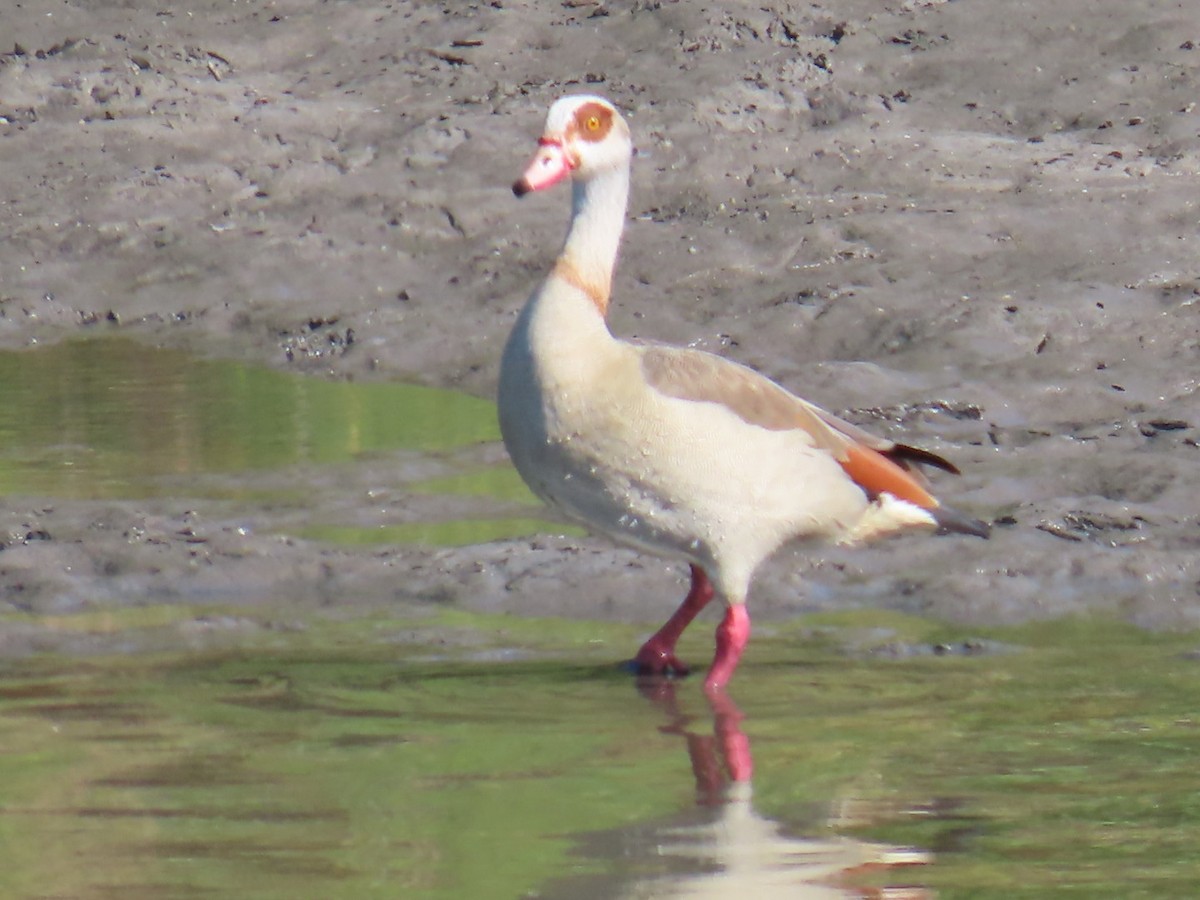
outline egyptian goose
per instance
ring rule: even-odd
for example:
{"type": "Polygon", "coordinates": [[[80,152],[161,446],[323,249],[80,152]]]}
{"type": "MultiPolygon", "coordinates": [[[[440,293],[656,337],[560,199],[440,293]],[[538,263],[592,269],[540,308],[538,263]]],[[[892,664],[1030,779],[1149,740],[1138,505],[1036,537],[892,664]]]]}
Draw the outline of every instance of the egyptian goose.
{"type": "Polygon", "coordinates": [[[568,96],[551,106],[535,157],[512,189],[518,197],[572,178],[573,211],[566,242],[552,270],[521,311],[503,353],[499,381],[499,417],[504,443],[518,472],[536,495],[567,516],[626,545],[691,563],[691,589],[677,611],[639,650],[634,663],[644,673],[685,674],[688,668],[674,655],[677,638],[716,592],[728,607],[717,629],[715,655],[704,684],[710,693],[722,690],[734,672],[751,630],[745,602],[755,568],[788,540],[820,537],[848,544],[916,526],[986,536],[988,526],[941,506],[912,464],[926,464],[957,473],[955,466],[931,453],[875,437],[797,397],[751,369],[704,351],[616,339],[605,324],[612,277],[625,215],[633,150],[628,126],[611,103],[598,96],[568,96]]]}

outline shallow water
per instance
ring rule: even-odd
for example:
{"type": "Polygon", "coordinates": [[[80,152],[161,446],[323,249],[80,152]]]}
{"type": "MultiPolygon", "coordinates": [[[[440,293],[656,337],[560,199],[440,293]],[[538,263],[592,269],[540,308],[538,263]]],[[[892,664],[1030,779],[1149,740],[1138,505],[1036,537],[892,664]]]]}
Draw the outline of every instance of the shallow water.
{"type": "Polygon", "coordinates": [[[122,339],[108,338],[65,342],[33,350],[0,353],[0,448],[0,492],[76,497],[125,497],[153,493],[164,476],[274,468],[301,462],[338,463],[368,453],[401,448],[435,452],[499,438],[490,404],[455,392],[402,385],[336,382],[222,361],[207,360],[122,339]]]}
{"type": "MultiPolygon", "coordinates": [[[[725,707],[711,708],[695,681],[642,686],[611,665],[636,639],[631,628],[546,622],[514,623],[455,615],[435,623],[335,622],[231,656],[27,661],[0,670],[0,734],[5,774],[0,786],[0,890],[6,897],[264,897],[838,897],[1190,896],[1200,876],[1198,669],[1193,642],[1089,621],[995,633],[1012,651],[974,656],[876,653],[861,650],[862,621],[824,619],[759,636],[725,707]]],[[[964,636],[893,617],[888,632],[914,647],[949,645],[964,636]]],[[[696,638],[686,649],[702,656],[705,642],[696,638]]]]}
{"type": "Polygon", "coordinates": [[[426,494],[483,496],[527,508],[529,514],[367,525],[319,520],[299,532],[302,536],[348,543],[422,542],[440,544],[466,544],[546,530],[540,508],[509,466],[447,459],[452,453],[500,439],[492,403],[457,392],[409,385],[332,381],[218,360],[206,360],[120,338],[106,337],[0,354],[0,494],[79,499],[109,499],[212,495],[239,500],[272,499],[258,474],[304,466],[327,467],[407,452],[397,463],[406,490],[426,494]],[[441,463],[436,476],[423,478],[423,464],[441,463]],[[227,475],[213,487],[203,479],[227,475]]]}

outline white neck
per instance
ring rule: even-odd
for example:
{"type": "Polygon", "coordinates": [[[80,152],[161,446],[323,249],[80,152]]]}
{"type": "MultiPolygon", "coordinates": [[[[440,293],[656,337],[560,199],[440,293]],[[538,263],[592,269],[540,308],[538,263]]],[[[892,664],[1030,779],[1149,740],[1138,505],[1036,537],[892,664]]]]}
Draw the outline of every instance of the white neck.
{"type": "Polygon", "coordinates": [[[574,270],[594,299],[599,296],[604,301],[597,303],[603,315],[606,308],[624,222],[630,179],[628,166],[620,166],[597,173],[589,179],[573,181],[572,221],[558,264],[574,270]]]}

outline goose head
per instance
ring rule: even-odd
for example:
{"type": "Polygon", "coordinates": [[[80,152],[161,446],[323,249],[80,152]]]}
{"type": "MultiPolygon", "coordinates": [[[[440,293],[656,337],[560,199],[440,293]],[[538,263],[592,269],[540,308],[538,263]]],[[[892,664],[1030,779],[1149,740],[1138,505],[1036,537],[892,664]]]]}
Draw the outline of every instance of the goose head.
{"type": "Polygon", "coordinates": [[[633,153],[633,148],[628,127],[613,104],[598,95],[567,96],[555,102],[549,111],[537,152],[521,178],[512,187],[517,196],[550,187],[570,175],[577,180],[588,180],[604,172],[628,166],[633,153]]]}

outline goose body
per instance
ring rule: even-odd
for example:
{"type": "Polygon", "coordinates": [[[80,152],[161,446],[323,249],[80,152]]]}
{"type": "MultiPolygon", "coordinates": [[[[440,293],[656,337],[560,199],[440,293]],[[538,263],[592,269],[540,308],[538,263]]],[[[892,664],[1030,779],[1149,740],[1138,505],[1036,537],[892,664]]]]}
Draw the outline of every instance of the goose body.
{"type": "Polygon", "coordinates": [[[711,691],[723,688],[734,671],[750,631],[745,602],[755,568],[785,542],[802,537],[854,542],[912,527],[939,528],[986,535],[986,527],[941,506],[911,467],[915,461],[957,471],[935,455],[874,437],[795,396],[751,369],[703,351],[617,339],[605,323],[609,294],[627,202],[632,144],[626,123],[607,99],[574,95],[552,105],[535,158],[513,189],[519,196],[571,177],[574,210],[567,239],[553,269],[523,307],[505,348],[499,378],[499,414],[503,440],[517,470],[535,494],[567,516],[624,544],[692,564],[692,589],[672,619],[642,647],[635,661],[644,672],[686,673],[673,651],[678,635],[716,593],[728,605],[705,686],[711,691]]]}

